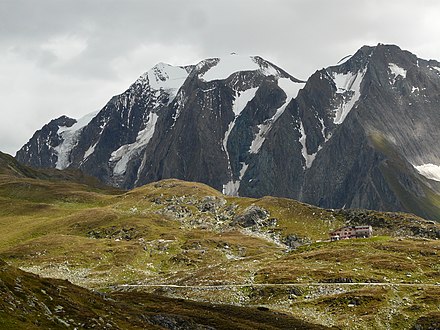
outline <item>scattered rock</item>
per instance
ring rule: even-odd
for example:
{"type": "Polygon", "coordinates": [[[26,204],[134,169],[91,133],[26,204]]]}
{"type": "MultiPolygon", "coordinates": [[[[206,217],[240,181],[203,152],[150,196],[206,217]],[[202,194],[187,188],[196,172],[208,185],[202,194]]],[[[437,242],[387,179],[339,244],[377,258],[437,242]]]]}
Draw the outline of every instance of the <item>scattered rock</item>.
{"type": "Polygon", "coordinates": [[[311,240],[305,237],[300,237],[294,234],[291,234],[283,238],[282,239],[282,243],[288,246],[289,248],[294,249],[295,249],[300,246],[308,244],[311,244],[311,240]]]}
{"type": "Polygon", "coordinates": [[[142,235],[137,228],[119,228],[113,225],[112,227],[96,229],[92,230],[88,232],[88,237],[96,239],[101,239],[105,238],[108,239],[123,240],[127,240],[127,241],[141,237],[142,235]]]}
{"type": "Polygon", "coordinates": [[[231,224],[233,226],[240,226],[244,228],[251,227],[257,225],[262,225],[263,221],[267,220],[269,213],[264,209],[254,205],[252,205],[244,210],[242,214],[235,216],[231,224]]]}
{"type": "Polygon", "coordinates": [[[226,204],[226,200],[224,198],[220,198],[213,196],[206,196],[197,207],[202,212],[206,212],[215,213],[218,209],[226,204]]]}

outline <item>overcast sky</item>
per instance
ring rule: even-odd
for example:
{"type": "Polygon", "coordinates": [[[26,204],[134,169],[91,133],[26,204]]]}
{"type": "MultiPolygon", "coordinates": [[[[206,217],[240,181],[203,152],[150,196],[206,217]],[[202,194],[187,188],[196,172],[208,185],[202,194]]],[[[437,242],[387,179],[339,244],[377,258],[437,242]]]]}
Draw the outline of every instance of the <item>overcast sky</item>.
{"type": "Polygon", "coordinates": [[[436,0],[380,0],[179,0],[100,0],[0,0],[0,90],[1,100],[0,133],[0,150],[14,155],[17,150],[30,139],[33,133],[47,122],[64,114],[74,118],[102,108],[111,97],[122,92],[140,75],[160,61],[176,65],[194,64],[207,57],[215,57],[234,52],[244,55],[259,55],[283,68],[295,77],[306,79],[316,70],[336,63],[343,57],[354,52],[363,45],[374,45],[380,42],[397,44],[423,58],[440,60],[440,1],[436,0]]]}

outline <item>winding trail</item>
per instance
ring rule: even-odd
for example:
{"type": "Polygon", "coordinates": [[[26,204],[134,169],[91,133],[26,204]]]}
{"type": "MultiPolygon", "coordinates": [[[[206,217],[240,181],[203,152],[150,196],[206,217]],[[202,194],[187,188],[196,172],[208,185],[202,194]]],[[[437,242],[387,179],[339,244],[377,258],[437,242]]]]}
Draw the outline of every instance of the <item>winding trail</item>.
{"type": "Polygon", "coordinates": [[[141,287],[149,288],[171,288],[194,289],[226,289],[231,288],[254,287],[280,287],[303,286],[374,286],[407,287],[440,287],[440,283],[436,284],[432,283],[431,284],[421,283],[392,283],[386,282],[372,283],[366,282],[344,283],[331,283],[313,282],[308,283],[284,283],[272,284],[268,283],[242,284],[233,284],[211,285],[186,285],[164,284],[126,284],[110,286],[110,288],[116,289],[119,288],[143,288],[141,287]]]}

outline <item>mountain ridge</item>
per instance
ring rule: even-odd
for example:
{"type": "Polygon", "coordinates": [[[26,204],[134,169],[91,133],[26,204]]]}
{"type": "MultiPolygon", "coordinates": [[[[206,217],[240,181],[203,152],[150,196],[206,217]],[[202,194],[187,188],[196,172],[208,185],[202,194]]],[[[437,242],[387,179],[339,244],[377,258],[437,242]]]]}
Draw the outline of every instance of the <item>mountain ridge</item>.
{"type": "MultiPolygon", "coordinates": [[[[305,83],[260,57],[244,57],[233,55],[229,57],[207,59],[194,66],[179,67],[178,72],[186,72],[188,77],[180,76],[181,87],[167,88],[167,82],[180,74],[162,73],[168,66],[159,64],[142,76],[125,92],[115,97],[83,128],[75,145],[61,159],[69,159],[69,167],[78,168],[110,184],[124,188],[131,188],[165,178],[175,178],[205,183],[228,194],[255,197],[269,195],[289,197],[324,207],[343,208],[365,208],[392,211],[409,211],[428,218],[440,219],[440,160],[435,142],[440,137],[433,123],[440,121],[436,105],[439,101],[440,77],[440,63],[432,60],[426,61],[396,46],[380,44],[374,47],[365,46],[339,64],[316,71],[305,83]],[[149,84],[159,74],[159,85],[149,84]],[[395,175],[389,168],[400,169],[395,175]],[[417,133],[413,134],[413,122],[417,133]]],[[[59,144],[68,140],[54,122],[40,131],[16,154],[19,161],[37,167],[59,167],[59,144]]]]}

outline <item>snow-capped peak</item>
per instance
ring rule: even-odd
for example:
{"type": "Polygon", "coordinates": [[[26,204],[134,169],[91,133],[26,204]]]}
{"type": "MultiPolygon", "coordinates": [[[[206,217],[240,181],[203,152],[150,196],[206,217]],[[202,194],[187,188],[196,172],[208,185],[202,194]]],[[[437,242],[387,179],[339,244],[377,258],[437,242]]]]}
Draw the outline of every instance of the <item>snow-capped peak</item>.
{"type": "Polygon", "coordinates": [[[247,56],[241,56],[236,54],[232,54],[228,56],[217,58],[216,64],[213,66],[206,72],[200,75],[200,79],[201,78],[206,81],[218,80],[222,80],[228,78],[232,74],[239,71],[254,71],[260,68],[257,63],[253,59],[253,57],[247,56]]]}
{"type": "Polygon", "coordinates": [[[258,71],[266,76],[274,76],[279,77],[284,75],[274,66],[260,57],[256,56],[244,56],[231,53],[230,55],[222,57],[209,59],[203,61],[198,64],[196,68],[200,69],[206,65],[209,65],[209,70],[202,72],[199,76],[199,78],[207,82],[215,80],[222,80],[226,79],[234,73],[242,71],[258,71]]]}
{"type": "Polygon", "coordinates": [[[151,69],[139,77],[135,84],[149,85],[151,90],[164,90],[170,94],[174,96],[187,78],[189,74],[190,69],[187,67],[178,66],[174,66],[164,63],[159,63],[151,69]]]}

